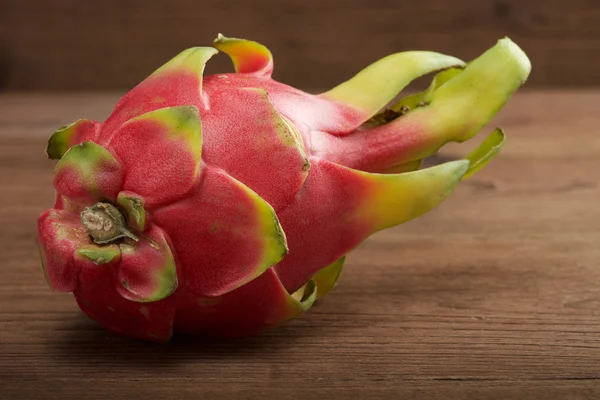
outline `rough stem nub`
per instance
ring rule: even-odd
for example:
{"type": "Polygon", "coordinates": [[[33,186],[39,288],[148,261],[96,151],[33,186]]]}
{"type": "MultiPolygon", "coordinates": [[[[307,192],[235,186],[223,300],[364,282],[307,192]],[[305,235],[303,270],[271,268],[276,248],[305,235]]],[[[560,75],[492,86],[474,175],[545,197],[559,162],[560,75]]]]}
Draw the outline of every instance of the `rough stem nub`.
{"type": "Polygon", "coordinates": [[[137,242],[139,239],[134,233],[129,230],[123,215],[116,207],[109,203],[103,202],[98,202],[93,206],[85,208],[81,213],[80,218],[83,225],[85,226],[93,241],[98,244],[104,244],[111,243],[122,238],[128,238],[137,242]]]}

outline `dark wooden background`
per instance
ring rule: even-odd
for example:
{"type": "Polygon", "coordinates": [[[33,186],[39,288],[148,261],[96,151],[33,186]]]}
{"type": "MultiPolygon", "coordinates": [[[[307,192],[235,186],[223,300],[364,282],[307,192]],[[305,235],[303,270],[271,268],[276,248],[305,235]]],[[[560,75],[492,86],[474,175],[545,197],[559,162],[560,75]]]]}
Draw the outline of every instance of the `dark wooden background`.
{"type": "MultiPolygon", "coordinates": [[[[231,36],[247,37],[268,44],[275,56],[276,78],[299,87],[312,88],[327,88],[350,76],[369,63],[389,53],[410,49],[429,49],[452,54],[467,59],[475,56],[493,44],[497,39],[507,35],[520,44],[531,57],[534,68],[528,87],[582,87],[600,84],[600,0],[429,0],[409,1],[387,0],[259,0],[180,0],[158,1],[112,0],[0,0],[0,88],[7,90],[51,90],[124,89],[132,86],[180,50],[193,45],[209,45],[218,32],[231,36]]],[[[225,56],[210,62],[208,72],[231,69],[225,56]]]]}
{"type": "MultiPolygon", "coordinates": [[[[0,183],[0,347],[0,400],[193,399],[243,400],[248,399],[354,399],[499,400],[600,399],[600,134],[600,88],[588,90],[600,84],[600,0],[227,0],[0,0],[0,183]],[[385,54],[410,49],[430,49],[472,59],[506,34],[523,47],[535,66],[526,90],[519,92],[492,124],[507,129],[508,140],[499,157],[486,169],[464,183],[439,209],[413,222],[375,235],[349,256],[339,287],[302,318],[259,336],[236,341],[213,343],[179,336],[163,347],[113,336],[81,313],[70,295],[53,293],[45,283],[35,243],[35,220],[53,202],[52,163],[43,157],[47,138],[57,127],[81,117],[104,120],[122,93],[182,49],[196,45],[209,45],[218,32],[255,39],[269,45],[275,56],[275,78],[305,89],[331,87],[385,54]]],[[[467,153],[468,144],[444,147],[438,159],[457,158],[467,153]]],[[[223,55],[210,61],[207,73],[232,69],[223,55]]]]}

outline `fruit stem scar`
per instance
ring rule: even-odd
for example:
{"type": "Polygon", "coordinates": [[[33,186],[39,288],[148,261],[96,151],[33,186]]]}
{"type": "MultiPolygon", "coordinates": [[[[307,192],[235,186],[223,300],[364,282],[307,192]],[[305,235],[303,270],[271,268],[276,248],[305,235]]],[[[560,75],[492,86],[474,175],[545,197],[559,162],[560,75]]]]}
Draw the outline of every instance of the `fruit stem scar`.
{"type": "Polygon", "coordinates": [[[122,238],[129,238],[137,242],[139,239],[134,233],[130,231],[126,223],[123,215],[116,207],[109,203],[103,202],[98,202],[93,206],[87,207],[81,212],[80,217],[81,222],[88,232],[94,242],[98,244],[108,244],[122,238]]]}

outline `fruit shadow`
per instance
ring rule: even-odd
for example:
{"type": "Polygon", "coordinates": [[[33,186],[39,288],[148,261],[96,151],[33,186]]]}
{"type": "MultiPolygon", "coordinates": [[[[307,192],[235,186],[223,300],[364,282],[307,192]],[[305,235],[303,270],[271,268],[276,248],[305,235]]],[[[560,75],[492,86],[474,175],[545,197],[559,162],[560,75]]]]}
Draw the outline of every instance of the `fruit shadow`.
{"type": "MultiPolygon", "coordinates": [[[[82,314],[78,314],[61,328],[50,344],[52,357],[62,362],[73,365],[85,365],[94,364],[93,368],[97,372],[111,374],[117,369],[123,373],[126,369],[132,372],[154,370],[165,372],[176,372],[180,367],[190,363],[213,363],[217,361],[224,364],[246,362],[250,363],[258,359],[281,359],[299,357],[303,355],[305,347],[316,337],[327,335],[327,328],[317,310],[315,319],[309,312],[299,318],[279,327],[271,329],[258,335],[239,339],[214,339],[191,335],[174,335],[170,342],[163,344],[145,342],[120,336],[109,332],[99,325],[82,314]]],[[[313,308],[318,310],[322,304],[315,304],[313,308]]]]}

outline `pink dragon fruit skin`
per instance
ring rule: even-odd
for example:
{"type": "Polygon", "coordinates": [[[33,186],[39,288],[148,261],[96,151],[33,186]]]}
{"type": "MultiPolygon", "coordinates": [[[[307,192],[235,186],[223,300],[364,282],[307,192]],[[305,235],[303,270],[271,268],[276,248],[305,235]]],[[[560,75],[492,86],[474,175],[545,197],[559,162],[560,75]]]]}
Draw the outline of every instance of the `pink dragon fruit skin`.
{"type": "Polygon", "coordinates": [[[60,129],[50,138],[46,154],[57,161],[55,172],[56,204],[40,216],[36,233],[48,283],[56,290],[73,293],[82,311],[109,330],[138,339],[161,342],[168,341],[174,332],[223,337],[238,337],[255,334],[299,316],[333,288],[342,271],[345,255],[374,232],[406,222],[431,210],[448,197],[459,182],[487,164],[505,142],[502,130],[496,130],[465,159],[420,170],[422,160],[450,141],[464,141],[475,135],[496,113],[528,77],[531,66],[523,51],[507,37],[469,64],[449,56],[420,50],[386,56],[327,93],[312,95],[272,80],[273,61],[269,49],[255,42],[219,36],[211,47],[185,49],[124,96],[104,123],[83,119],[60,129]],[[237,72],[203,77],[204,65],[219,49],[230,56],[237,72]],[[389,103],[415,78],[439,70],[429,90],[389,103]]]}

